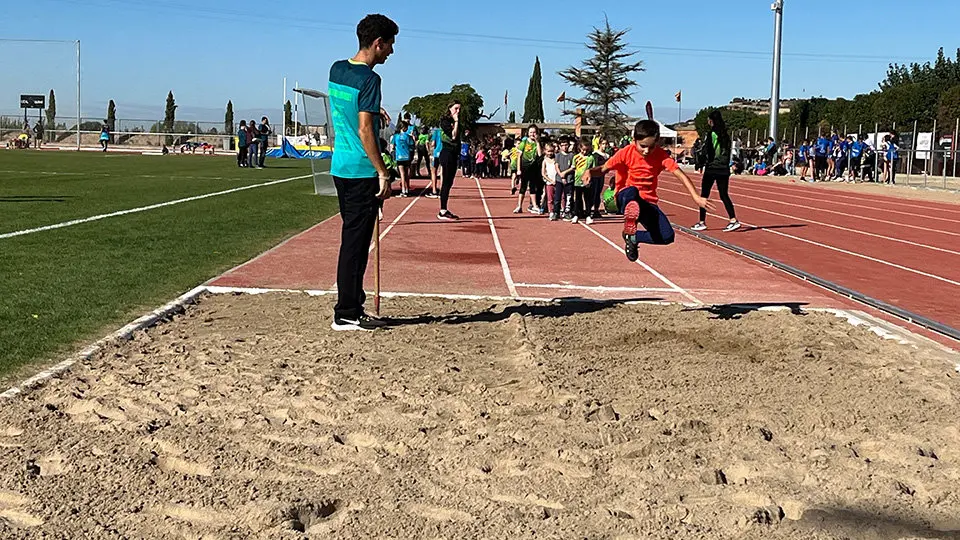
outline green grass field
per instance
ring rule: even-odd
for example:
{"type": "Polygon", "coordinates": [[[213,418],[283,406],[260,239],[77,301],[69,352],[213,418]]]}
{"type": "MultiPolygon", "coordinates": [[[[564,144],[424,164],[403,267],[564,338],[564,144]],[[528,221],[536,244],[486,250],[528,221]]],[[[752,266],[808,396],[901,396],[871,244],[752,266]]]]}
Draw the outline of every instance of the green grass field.
{"type": "Polygon", "coordinates": [[[271,160],[263,170],[238,169],[231,157],[187,156],[148,156],[92,153],[0,151],[0,234],[281,179],[307,175],[306,178],[67,227],[0,240],[0,376],[28,363],[55,360],[129,321],[337,212],[336,198],[314,196],[308,160],[271,160]]]}

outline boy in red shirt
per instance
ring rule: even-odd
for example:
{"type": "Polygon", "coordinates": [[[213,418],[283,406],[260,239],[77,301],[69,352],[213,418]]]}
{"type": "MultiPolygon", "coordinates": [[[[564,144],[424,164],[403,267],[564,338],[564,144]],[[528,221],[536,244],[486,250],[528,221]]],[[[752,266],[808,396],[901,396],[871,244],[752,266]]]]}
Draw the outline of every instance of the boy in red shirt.
{"type": "Polygon", "coordinates": [[[659,174],[665,170],[673,173],[684,185],[699,208],[714,209],[709,200],[700,196],[690,180],[677,164],[659,145],[659,125],[653,120],[644,120],[637,123],[634,129],[632,143],[618,151],[602,166],[587,170],[583,175],[584,181],[588,181],[591,174],[615,172],[616,197],[619,213],[624,215],[623,237],[625,241],[625,254],[630,261],[638,260],[638,243],[665,245],[673,242],[675,236],[670,222],[658,206],[657,186],[659,174]],[[638,221],[643,227],[643,231],[637,231],[638,221]]]}

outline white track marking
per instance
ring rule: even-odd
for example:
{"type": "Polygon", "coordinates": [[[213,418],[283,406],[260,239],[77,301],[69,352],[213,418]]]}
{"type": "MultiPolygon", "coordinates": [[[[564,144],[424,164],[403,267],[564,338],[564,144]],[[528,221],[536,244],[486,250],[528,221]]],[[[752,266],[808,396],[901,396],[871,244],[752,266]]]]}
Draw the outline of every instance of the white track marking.
{"type": "MultiPolygon", "coordinates": [[[[765,229],[760,226],[747,223],[741,221],[742,224],[750,227],[754,227],[765,232],[788,238],[849,255],[920,275],[960,287],[960,282],[954,281],[944,277],[932,274],[877,258],[807,239],[795,236],[771,229],[765,229]]],[[[687,206],[661,199],[660,203],[664,203],[690,210],[687,206]]],[[[708,214],[721,219],[727,219],[714,213],[708,214]]]]}
{"type": "MultiPolygon", "coordinates": [[[[912,212],[908,212],[879,207],[865,205],[834,200],[822,197],[818,198],[795,194],[787,190],[780,190],[776,194],[794,198],[838,205],[848,206],[865,210],[870,210],[919,218],[926,220],[933,220],[942,221],[950,223],[960,223],[960,219],[923,215],[919,215],[917,211],[912,212]]],[[[741,184],[736,186],[736,197],[742,196],[743,191],[754,193],[761,193],[768,196],[772,195],[771,190],[764,190],[753,187],[745,187],[741,184]]]]}
{"type": "MultiPolygon", "coordinates": [[[[818,221],[764,209],[740,204],[739,207],[795,220],[801,221],[826,227],[885,240],[941,252],[960,256],[960,252],[929,245],[873,233],[818,221]]],[[[684,193],[666,188],[661,188],[662,190],[683,196],[684,193]]]]}
{"type": "Polygon", "coordinates": [[[504,253],[497,233],[493,219],[485,198],[479,179],[475,179],[476,183],[487,218],[489,226],[500,262],[506,284],[510,295],[515,297],[519,296],[514,282],[504,253]]]}
{"type": "MultiPolygon", "coordinates": [[[[684,289],[678,286],[660,273],[639,259],[635,262],[645,269],[669,287],[674,291],[684,296],[696,304],[703,305],[701,301],[684,289]]],[[[619,252],[622,252],[623,248],[612,241],[608,238],[597,231],[592,227],[582,223],[581,225],[613,247],[619,252]]]]}
{"type": "Polygon", "coordinates": [[[256,188],[269,186],[306,178],[312,178],[313,174],[294,177],[234,188],[227,190],[179,199],[151,205],[78,219],[35,228],[0,234],[0,240],[14,237],[63,228],[104,219],[137,213],[179,204],[233,193],[256,188]]]}
{"type": "MultiPolygon", "coordinates": [[[[421,199],[422,193],[421,191],[421,195],[416,196],[379,236],[379,240],[383,240],[386,236],[394,227],[414,205],[417,202],[421,199]]],[[[370,251],[374,248],[371,246],[370,251]]]]}
{"type": "Polygon", "coordinates": [[[581,290],[595,292],[656,292],[661,293],[665,292],[676,293],[676,290],[672,288],[632,287],[606,286],[590,286],[570,284],[555,284],[549,283],[545,284],[527,283],[515,283],[516,287],[521,288],[558,289],[567,290],[581,290]]]}
{"type": "MultiPolygon", "coordinates": [[[[931,206],[927,206],[896,201],[882,201],[887,204],[925,210],[931,210],[952,213],[960,213],[960,209],[954,209],[931,206]]],[[[737,180],[745,180],[754,184],[770,186],[774,185],[782,187],[789,193],[797,193],[804,189],[803,187],[777,183],[772,184],[768,181],[752,179],[746,176],[737,176],[737,180]],[[797,188],[796,190],[789,188],[797,188]]],[[[814,189],[828,190],[831,195],[829,196],[845,199],[857,200],[862,203],[864,199],[860,196],[848,195],[841,190],[824,187],[814,189]]],[[[875,196],[890,199],[897,198],[892,195],[865,193],[866,196],[870,197],[875,196]]],[[[873,200],[872,202],[881,202],[873,200]]]]}
{"type": "MultiPolygon", "coordinates": [[[[930,232],[955,236],[960,236],[960,233],[920,226],[891,221],[854,214],[831,210],[772,199],[743,194],[742,188],[736,195],[737,198],[747,198],[789,206],[812,210],[819,212],[829,213],[857,219],[887,224],[895,226],[920,230],[926,232],[930,232]]],[[[960,221],[946,220],[959,223],[960,221]]],[[[921,219],[928,219],[925,215],[921,219]]],[[[915,214],[911,214],[917,217],[922,217],[915,214]]]]}

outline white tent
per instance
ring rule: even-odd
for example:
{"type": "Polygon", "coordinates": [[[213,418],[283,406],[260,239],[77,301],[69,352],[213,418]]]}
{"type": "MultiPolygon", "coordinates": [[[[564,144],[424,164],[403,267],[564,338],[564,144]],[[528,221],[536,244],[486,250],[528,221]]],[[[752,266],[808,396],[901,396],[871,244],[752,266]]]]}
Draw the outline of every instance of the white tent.
{"type": "Polygon", "coordinates": [[[657,121],[660,127],[660,134],[661,138],[674,139],[678,137],[678,132],[668,127],[658,120],[657,121]]]}

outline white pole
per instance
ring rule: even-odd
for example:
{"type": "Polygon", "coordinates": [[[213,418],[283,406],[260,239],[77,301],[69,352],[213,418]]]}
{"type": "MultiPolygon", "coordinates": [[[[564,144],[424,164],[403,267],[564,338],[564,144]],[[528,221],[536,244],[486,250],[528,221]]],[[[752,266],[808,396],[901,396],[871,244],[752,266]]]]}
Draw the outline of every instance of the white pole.
{"type": "Polygon", "coordinates": [[[282,105],[281,110],[283,111],[281,123],[280,142],[277,144],[282,144],[283,136],[284,138],[286,133],[285,116],[285,109],[287,97],[286,89],[287,81],[286,77],[283,77],[283,95],[281,105],[282,105]]]}
{"type": "Polygon", "coordinates": [[[80,128],[81,118],[81,57],[80,40],[76,40],[77,60],[77,111],[76,115],[77,117],[77,150],[79,151],[81,147],[81,132],[80,128]]]}
{"type": "MultiPolygon", "coordinates": [[[[299,118],[298,111],[299,97],[299,93],[295,93],[294,106],[294,135],[297,136],[299,135],[299,118]]],[[[295,88],[299,88],[299,82],[295,80],[295,88]]]]}
{"type": "Polygon", "coordinates": [[[775,0],[770,9],[775,12],[775,28],[772,83],[771,96],[770,121],[770,137],[776,139],[778,135],[778,126],[780,102],[780,83],[781,61],[782,25],[783,0],[775,0]]]}

